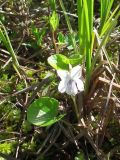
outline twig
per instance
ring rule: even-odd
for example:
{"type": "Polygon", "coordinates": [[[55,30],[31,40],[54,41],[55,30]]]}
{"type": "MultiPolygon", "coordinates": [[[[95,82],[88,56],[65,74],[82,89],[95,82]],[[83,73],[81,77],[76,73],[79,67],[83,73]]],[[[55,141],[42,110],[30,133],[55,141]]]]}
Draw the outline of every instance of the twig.
{"type": "Polygon", "coordinates": [[[39,149],[36,154],[39,155],[42,150],[50,138],[52,134],[52,133],[51,131],[44,141],[39,149]]]}
{"type": "MultiPolygon", "coordinates": [[[[102,77],[97,78],[99,79],[99,81],[103,82],[109,85],[110,85],[111,81],[106,79],[102,77]]],[[[113,88],[118,89],[116,90],[120,90],[120,85],[116,83],[113,82],[112,84],[113,88]]]]}
{"type": "Polygon", "coordinates": [[[100,124],[101,122],[99,130],[102,128],[102,135],[101,133],[102,137],[100,139],[100,144],[99,144],[101,147],[104,138],[105,132],[109,117],[109,114],[107,114],[107,111],[111,109],[110,108],[108,104],[109,104],[110,97],[112,92],[113,82],[115,78],[116,73],[115,75],[114,73],[112,80],[111,80],[108,94],[107,99],[104,110],[103,117],[102,115],[101,120],[100,124]]]}
{"type": "Polygon", "coordinates": [[[9,1],[7,0],[3,2],[0,6],[1,7],[2,7],[9,1]]]}
{"type": "Polygon", "coordinates": [[[54,128],[54,130],[53,130],[51,138],[50,143],[47,147],[46,150],[37,157],[36,160],[38,160],[42,157],[44,156],[44,153],[45,155],[47,151],[48,153],[48,151],[52,146],[58,138],[60,136],[61,130],[60,128],[54,128]]]}

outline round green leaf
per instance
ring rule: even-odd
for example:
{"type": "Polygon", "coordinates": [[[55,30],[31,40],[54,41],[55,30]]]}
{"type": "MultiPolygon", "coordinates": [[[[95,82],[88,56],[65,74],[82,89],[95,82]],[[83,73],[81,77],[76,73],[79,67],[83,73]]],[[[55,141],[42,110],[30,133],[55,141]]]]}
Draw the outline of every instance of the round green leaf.
{"type": "Polygon", "coordinates": [[[60,69],[64,70],[68,70],[69,68],[69,59],[65,56],[61,54],[54,54],[56,55],[52,55],[48,58],[48,62],[51,66],[57,70],[60,69]]]}
{"type": "Polygon", "coordinates": [[[54,123],[60,119],[58,118],[56,118],[56,117],[58,113],[58,109],[59,103],[56,99],[48,97],[43,97],[39,99],[38,99],[35,101],[28,107],[27,112],[27,120],[30,122],[35,125],[42,126],[48,126],[54,123]]]}

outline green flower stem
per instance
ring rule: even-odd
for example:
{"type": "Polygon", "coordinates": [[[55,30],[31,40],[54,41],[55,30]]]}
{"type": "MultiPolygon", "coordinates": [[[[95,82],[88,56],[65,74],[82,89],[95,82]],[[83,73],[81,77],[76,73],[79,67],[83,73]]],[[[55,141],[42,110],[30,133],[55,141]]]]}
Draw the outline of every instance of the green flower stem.
{"type": "Polygon", "coordinates": [[[58,52],[57,45],[56,44],[55,33],[56,32],[52,31],[52,38],[54,46],[55,53],[57,54],[58,52]]]}
{"type": "Polygon", "coordinates": [[[75,96],[71,96],[72,99],[74,104],[74,108],[78,122],[80,122],[80,116],[78,108],[76,103],[75,96]]]}

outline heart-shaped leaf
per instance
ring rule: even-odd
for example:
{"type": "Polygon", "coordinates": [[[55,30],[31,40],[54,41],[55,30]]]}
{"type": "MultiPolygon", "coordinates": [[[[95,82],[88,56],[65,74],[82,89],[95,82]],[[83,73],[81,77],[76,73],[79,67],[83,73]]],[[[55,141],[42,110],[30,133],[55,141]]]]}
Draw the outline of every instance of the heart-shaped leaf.
{"type": "Polygon", "coordinates": [[[48,59],[48,63],[54,68],[57,70],[59,69],[64,70],[68,70],[69,68],[69,59],[65,56],[61,54],[54,54],[56,55],[51,55],[48,59]]]}
{"type": "Polygon", "coordinates": [[[33,124],[39,126],[47,126],[51,125],[60,119],[61,119],[61,116],[57,117],[56,117],[58,113],[58,109],[59,103],[56,99],[48,97],[44,97],[40,98],[35,101],[28,107],[27,112],[27,120],[33,124]]]}

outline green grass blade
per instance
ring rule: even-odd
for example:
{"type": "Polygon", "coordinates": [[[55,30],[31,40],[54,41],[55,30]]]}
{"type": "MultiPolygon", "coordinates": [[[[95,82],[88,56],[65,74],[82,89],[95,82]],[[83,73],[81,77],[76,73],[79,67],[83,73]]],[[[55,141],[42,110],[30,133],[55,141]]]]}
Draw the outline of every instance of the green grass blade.
{"type": "Polygon", "coordinates": [[[17,67],[15,68],[19,68],[19,63],[16,56],[11,44],[11,43],[6,30],[3,24],[2,23],[1,21],[0,24],[0,37],[3,42],[3,43],[7,49],[11,56],[13,61],[13,64],[17,67]]]}
{"type": "MultiPolygon", "coordinates": [[[[117,23],[118,18],[120,14],[120,11],[119,11],[115,18],[111,23],[109,29],[110,30],[107,30],[103,38],[97,51],[93,61],[92,64],[92,68],[91,66],[92,72],[94,70],[97,59],[102,48],[103,47],[105,47],[107,41],[110,35],[117,23]]],[[[107,59],[107,57],[110,57],[107,55],[105,55],[106,59],[109,61],[109,65],[110,63],[109,59],[107,59]]]]}
{"type": "Polygon", "coordinates": [[[100,34],[102,30],[102,29],[104,26],[106,22],[109,17],[110,12],[113,4],[114,0],[102,0],[100,1],[101,5],[100,16],[100,34]]]}
{"type": "Polygon", "coordinates": [[[93,30],[93,13],[94,1],[92,0],[84,0],[83,3],[84,1],[84,5],[85,11],[84,9],[85,13],[86,27],[86,92],[88,89],[91,75],[91,66],[92,50],[92,46],[93,42],[92,38],[93,30]]]}
{"type": "Polygon", "coordinates": [[[94,4],[94,0],[77,0],[77,5],[78,21],[78,25],[79,37],[80,53],[81,54],[85,54],[86,60],[86,90],[88,90],[89,82],[90,82],[91,70],[91,66],[92,52],[94,39],[93,30],[93,12],[94,4]]]}
{"type": "Polygon", "coordinates": [[[85,14],[83,8],[83,4],[82,0],[77,0],[77,7],[78,21],[78,30],[79,40],[79,44],[80,48],[79,48],[81,56],[82,55],[86,54],[85,53],[85,47],[86,49],[85,40],[86,35],[85,24],[85,14]]]}
{"type": "Polygon", "coordinates": [[[120,7],[120,5],[118,5],[113,12],[109,18],[104,25],[101,31],[100,36],[101,38],[103,36],[106,31],[109,27],[111,23],[111,22],[113,19],[115,15],[118,11],[120,7]]]}
{"type": "Polygon", "coordinates": [[[56,12],[56,0],[49,0],[49,4],[54,12],[55,10],[56,12]]]}

